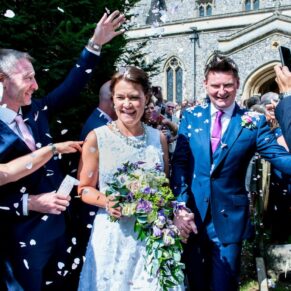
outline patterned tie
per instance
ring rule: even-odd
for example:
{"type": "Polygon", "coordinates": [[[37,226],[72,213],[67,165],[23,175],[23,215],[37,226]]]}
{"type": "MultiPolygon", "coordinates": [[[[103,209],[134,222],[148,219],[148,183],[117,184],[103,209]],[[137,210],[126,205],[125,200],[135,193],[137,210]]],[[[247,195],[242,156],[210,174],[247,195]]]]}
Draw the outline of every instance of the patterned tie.
{"type": "Polygon", "coordinates": [[[33,137],[29,131],[27,125],[25,124],[23,119],[21,115],[18,114],[15,118],[15,121],[21,133],[23,138],[22,138],[28,147],[33,151],[36,149],[35,142],[34,138],[33,137]]]}
{"type": "Polygon", "coordinates": [[[216,112],[216,116],[213,128],[211,135],[211,141],[212,149],[212,153],[214,153],[218,146],[221,140],[222,126],[221,122],[221,118],[224,113],[222,110],[220,110],[216,112]]]}

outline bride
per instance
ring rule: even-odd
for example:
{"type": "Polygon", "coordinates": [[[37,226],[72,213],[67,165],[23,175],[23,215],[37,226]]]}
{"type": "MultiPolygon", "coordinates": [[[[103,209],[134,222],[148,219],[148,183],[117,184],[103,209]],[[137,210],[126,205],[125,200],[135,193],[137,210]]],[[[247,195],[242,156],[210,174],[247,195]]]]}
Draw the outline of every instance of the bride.
{"type": "MultiPolygon", "coordinates": [[[[150,97],[150,83],[145,72],[131,65],[122,73],[116,73],[111,80],[111,89],[115,109],[118,119],[110,124],[91,131],[88,135],[83,147],[78,173],[80,181],[78,192],[83,202],[99,207],[94,223],[90,239],[87,247],[86,256],[79,283],[79,290],[107,290],[127,291],[132,290],[160,290],[157,279],[149,276],[145,268],[145,243],[136,239],[134,231],[134,217],[121,217],[121,208],[114,208],[115,203],[105,196],[106,187],[116,170],[125,162],[131,162],[144,161],[148,167],[154,167],[158,162],[168,175],[168,152],[166,138],[160,131],[144,125],[141,121],[147,103],[150,97]],[[120,218],[119,222],[113,222],[109,221],[109,215],[120,218]],[[95,188],[97,184],[99,191],[95,188]]],[[[175,289],[181,290],[182,286],[175,289]]]]}

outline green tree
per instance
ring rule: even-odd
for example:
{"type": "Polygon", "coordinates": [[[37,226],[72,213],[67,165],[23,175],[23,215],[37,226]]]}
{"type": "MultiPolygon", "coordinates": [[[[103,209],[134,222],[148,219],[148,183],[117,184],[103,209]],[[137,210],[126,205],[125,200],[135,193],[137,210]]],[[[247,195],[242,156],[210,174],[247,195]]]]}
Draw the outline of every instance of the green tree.
{"type": "MultiPolygon", "coordinates": [[[[74,64],[84,46],[92,35],[97,22],[105,11],[112,11],[118,9],[128,16],[127,11],[139,0],[106,0],[102,1],[90,0],[81,0],[77,1],[67,0],[20,0],[8,1],[2,0],[0,6],[0,46],[29,52],[36,60],[34,64],[37,79],[40,88],[33,97],[41,97],[54,88],[63,80],[70,69],[74,64]],[[13,18],[5,17],[7,10],[12,10],[15,14],[13,18]]],[[[119,36],[102,48],[102,57],[98,69],[94,71],[91,82],[83,92],[79,103],[72,109],[55,117],[53,124],[53,135],[55,140],[78,138],[83,123],[96,106],[98,101],[98,92],[100,85],[110,78],[115,70],[114,63],[123,52],[127,41],[124,36],[119,36]],[[68,129],[67,133],[62,135],[64,129],[68,129]]]]}

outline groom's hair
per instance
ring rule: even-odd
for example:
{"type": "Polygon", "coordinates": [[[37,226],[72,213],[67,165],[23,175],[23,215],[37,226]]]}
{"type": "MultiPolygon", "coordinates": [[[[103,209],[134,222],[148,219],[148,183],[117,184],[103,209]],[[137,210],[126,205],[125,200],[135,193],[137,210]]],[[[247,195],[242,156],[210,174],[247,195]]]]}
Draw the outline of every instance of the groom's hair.
{"type": "Polygon", "coordinates": [[[238,74],[239,72],[238,67],[234,61],[230,58],[217,53],[216,52],[208,62],[205,67],[204,74],[205,80],[207,80],[209,72],[232,72],[235,78],[238,79],[239,79],[239,75],[238,74]]]}

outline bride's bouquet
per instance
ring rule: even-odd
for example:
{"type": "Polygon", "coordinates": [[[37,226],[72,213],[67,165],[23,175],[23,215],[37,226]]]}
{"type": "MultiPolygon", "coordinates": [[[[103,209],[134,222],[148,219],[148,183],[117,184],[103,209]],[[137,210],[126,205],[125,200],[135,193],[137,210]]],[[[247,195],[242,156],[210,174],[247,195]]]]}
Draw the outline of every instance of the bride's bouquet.
{"type": "MultiPolygon", "coordinates": [[[[135,221],[134,230],[137,234],[137,239],[145,240],[146,244],[146,262],[145,266],[152,277],[157,277],[160,285],[163,290],[182,284],[184,279],[183,271],[184,265],[181,261],[181,257],[182,247],[178,229],[173,223],[171,219],[173,216],[173,205],[175,198],[169,186],[169,182],[164,173],[159,165],[154,168],[146,169],[146,164],[142,162],[132,163],[127,162],[115,173],[112,180],[108,185],[106,192],[106,196],[113,196],[116,203],[114,207],[122,207],[122,216],[135,216],[135,221]]],[[[117,219],[111,216],[111,221],[116,221],[117,219]]]]}

